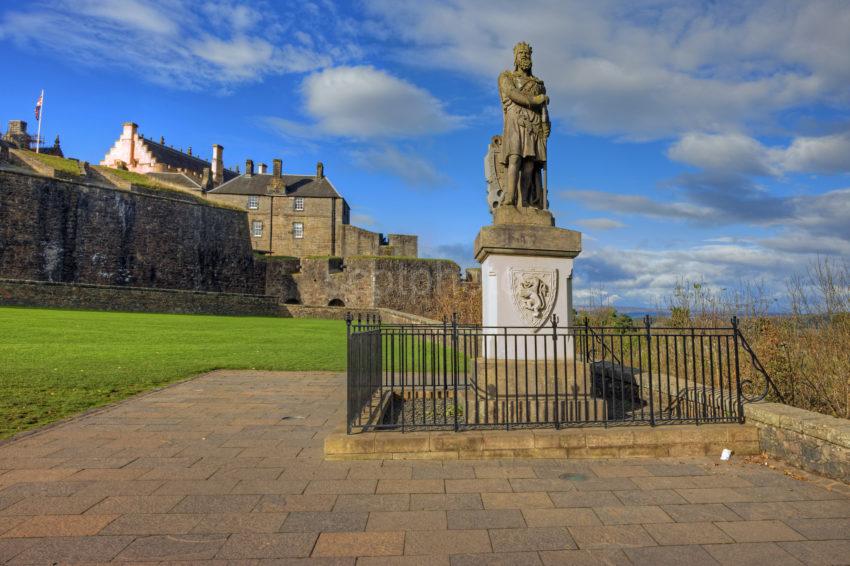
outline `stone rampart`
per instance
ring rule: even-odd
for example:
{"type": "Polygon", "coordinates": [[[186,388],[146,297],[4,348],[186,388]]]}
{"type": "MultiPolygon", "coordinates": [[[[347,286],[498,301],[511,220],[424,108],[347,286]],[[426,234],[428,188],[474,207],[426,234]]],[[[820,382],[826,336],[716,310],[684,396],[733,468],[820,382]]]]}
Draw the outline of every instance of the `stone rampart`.
{"type": "Polygon", "coordinates": [[[37,281],[0,280],[0,306],[34,307],[107,311],[253,316],[287,316],[278,306],[276,298],[267,296],[164,289],[150,289],[134,287],[57,283],[37,281]]]}
{"type": "Polygon", "coordinates": [[[255,265],[244,212],[203,204],[186,202],[164,196],[146,195],[71,181],[9,171],[0,171],[0,278],[22,280],[256,294],[265,292],[265,270],[255,265]]]}

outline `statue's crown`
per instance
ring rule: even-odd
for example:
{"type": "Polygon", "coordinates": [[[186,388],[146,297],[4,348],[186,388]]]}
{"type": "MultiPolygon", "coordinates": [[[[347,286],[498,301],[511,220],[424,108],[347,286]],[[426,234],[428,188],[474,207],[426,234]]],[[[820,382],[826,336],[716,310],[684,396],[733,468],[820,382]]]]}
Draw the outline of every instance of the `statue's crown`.
{"type": "Polygon", "coordinates": [[[527,50],[530,55],[532,52],[532,48],[528,43],[524,42],[519,42],[514,46],[513,50],[515,57],[521,49],[523,49],[527,50]]]}

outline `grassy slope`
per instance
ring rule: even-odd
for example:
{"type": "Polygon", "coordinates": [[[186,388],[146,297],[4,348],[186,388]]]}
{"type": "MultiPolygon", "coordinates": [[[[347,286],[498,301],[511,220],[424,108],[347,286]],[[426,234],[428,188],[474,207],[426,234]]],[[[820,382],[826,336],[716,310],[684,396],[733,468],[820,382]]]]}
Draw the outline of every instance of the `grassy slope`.
{"type": "Polygon", "coordinates": [[[345,324],[340,321],[269,318],[116,313],[6,308],[0,310],[0,438],[194,374],[218,368],[281,370],[328,370],[341,371],[345,369],[345,324]]]}
{"type": "Polygon", "coordinates": [[[50,167],[52,167],[58,171],[61,171],[76,176],[80,176],[80,171],[78,162],[73,160],[63,158],[56,156],[32,152],[28,152],[28,156],[39,160],[50,167]]]}

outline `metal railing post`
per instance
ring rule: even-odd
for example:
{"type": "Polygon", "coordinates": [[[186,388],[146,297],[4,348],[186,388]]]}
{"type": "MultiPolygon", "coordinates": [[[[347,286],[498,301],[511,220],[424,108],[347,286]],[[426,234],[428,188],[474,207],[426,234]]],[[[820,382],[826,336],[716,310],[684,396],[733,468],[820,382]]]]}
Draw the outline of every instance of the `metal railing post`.
{"type": "Polygon", "coordinates": [[[455,311],[452,315],[452,349],[453,353],[452,357],[452,361],[453,397],[454,430],[459,431],[458,420],[458,409],[459,405],[458,392],[458,381],[459,377],[458,364],[458,333],[457,314],[455,311]]]}
{"type": "Polygon", "coordinates": [[[553,313],[551,317],[553,348],[553,361],[554,383],[554,416],[556,429],[560,429],[559,393],[558,380],[558,367],[557,344],[557,334],[558,316],[553,313]]]}
{"type": "Polygon", "coordinates": [[[346,315],[346,329],[347,375],[346,400],[347,412],[346,416],[347,424],[347,434],[351,434],[352,430],[352,389],[352,359],[351,336],[351,332],[352,316],[350,311],[346,315]]]}
{"type": "Polygon", "coordinates": [[[743,397],[743,393],[741,381],[739,359],[738,351],[739,345],[739,335],[740,331],[738,327],[738,321],[737,316],[733,316],[731,320],[734,338],[735,363],[736,385],[737,400],[738,416],[739,422],[744,423],[743,397]]]}
{"type": "Polygon", "coordinates": [[[647,343],[647,357],[649,376],[648,374],[649,386],[649,401],[650,423],[652,427],[656,425],[653,396],[654,396],[652,373],[652,355],[651,332],[651,325],[652,321],[650,316],[646,315],[644,319],[647,343]]]}

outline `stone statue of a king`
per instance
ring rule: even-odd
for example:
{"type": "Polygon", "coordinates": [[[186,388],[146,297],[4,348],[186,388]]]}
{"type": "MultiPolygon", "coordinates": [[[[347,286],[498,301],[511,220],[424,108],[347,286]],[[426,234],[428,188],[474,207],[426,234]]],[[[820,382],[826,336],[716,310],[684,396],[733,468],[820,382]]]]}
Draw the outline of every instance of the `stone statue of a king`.
{"type": "Polygon", "coordinates": [[[498,84],[504,117],[503,136],[494,136],[489,149],[485,169],[489,184],[488,197],[491,211],[499,207],[528,207],[544,210],[549,209],[545,181],[542,174],[545,170],[547,158],[547,141],[551,127],[548,112],[548,99],[543,82],[532,74],[532,47],[524,42],[519,42],[514,48],[514,70],[506,70],[499,75],[498,84]]]}

